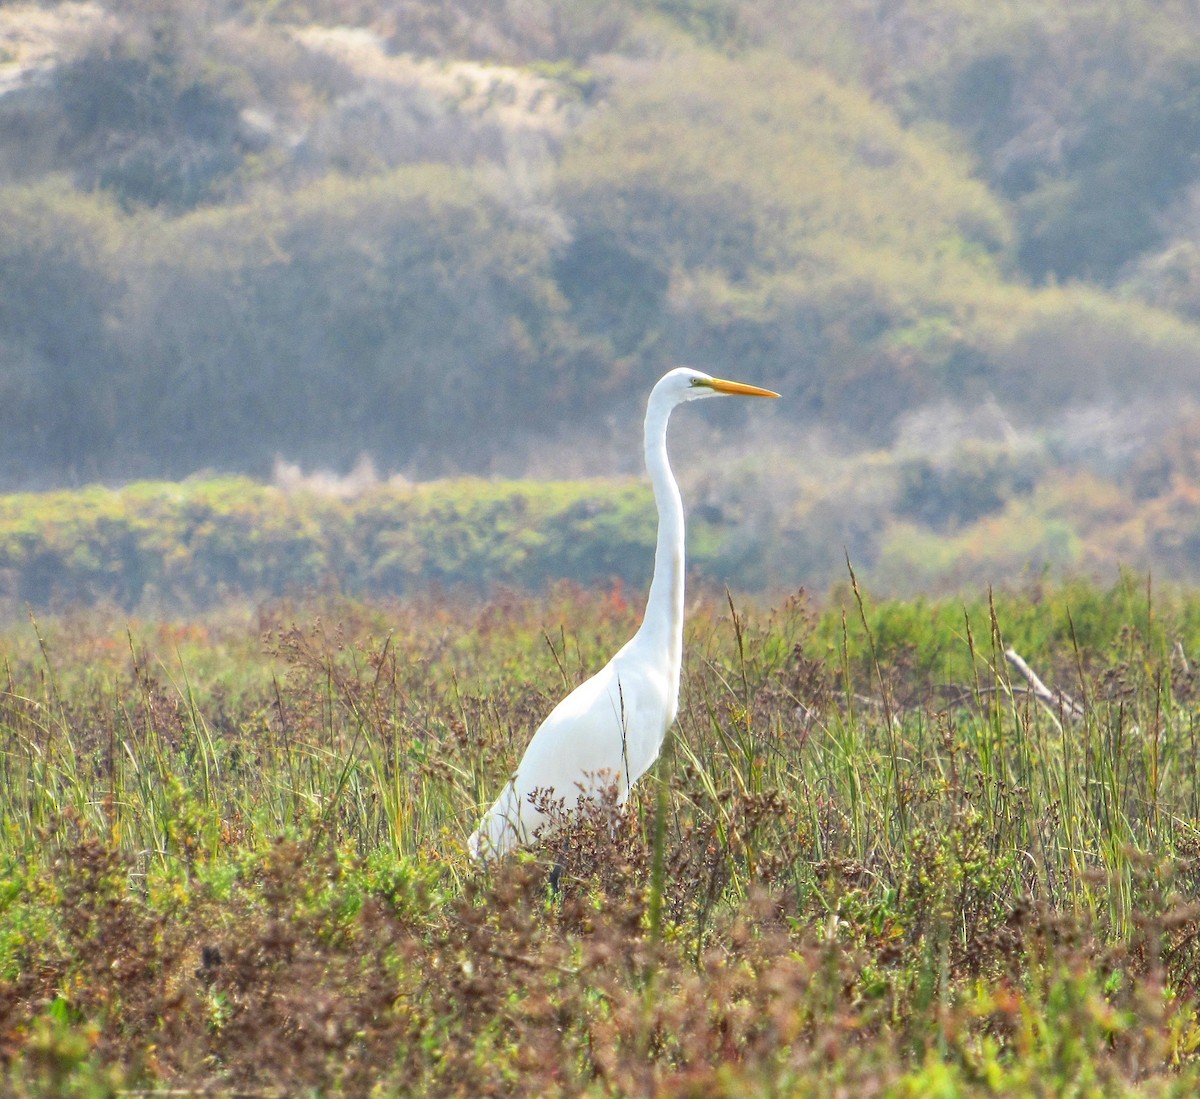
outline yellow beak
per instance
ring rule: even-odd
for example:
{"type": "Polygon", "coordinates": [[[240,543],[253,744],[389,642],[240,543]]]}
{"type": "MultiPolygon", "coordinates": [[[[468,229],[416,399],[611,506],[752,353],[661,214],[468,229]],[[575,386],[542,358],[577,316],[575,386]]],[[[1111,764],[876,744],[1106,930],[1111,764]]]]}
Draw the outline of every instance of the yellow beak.
{"type": "Polygon", "coordinates": [[[716,378],[713,378],[709,384],[718,393],[734,395],[757,396],[775,398],[781,396],[776,392],[743,383],[716,378]]]}

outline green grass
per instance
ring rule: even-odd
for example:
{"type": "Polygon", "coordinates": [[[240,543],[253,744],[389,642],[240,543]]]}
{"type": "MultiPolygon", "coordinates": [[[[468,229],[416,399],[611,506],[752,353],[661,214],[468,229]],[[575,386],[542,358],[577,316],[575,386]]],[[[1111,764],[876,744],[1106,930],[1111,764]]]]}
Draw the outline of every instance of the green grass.
{"type": "Polygon", "coordinates": [[[1161,592],[1131,575],[1107,590],[1079,585],[956,602],[877,602],[851,584],[818,606],[801,594],[768,611],[705,603],[691,611],[680,722],[627,813],[603,806],[543,849],[480,872],[465,859],[464,840],[550,704],[631,632],[638,612],[618,595],[561,587],[544,596],[383,604],[328,601],[217,613],[190,624],[114,620],[96,612],[45,620],[6,632],[0,674],[0,1051],[12,1094],[342,1094],[1035,1096],[1192,1095],[1200,1084],[1200,794],[1200,747],[1192,657],[1200,640],[1200,594],[1161,592]],[[1008,645],[1084,708],[1077,719],[1036,702],[1002,656],[1008,645]],[[547,888],[552,864],[564,866],[559,893],[547,888]]]}

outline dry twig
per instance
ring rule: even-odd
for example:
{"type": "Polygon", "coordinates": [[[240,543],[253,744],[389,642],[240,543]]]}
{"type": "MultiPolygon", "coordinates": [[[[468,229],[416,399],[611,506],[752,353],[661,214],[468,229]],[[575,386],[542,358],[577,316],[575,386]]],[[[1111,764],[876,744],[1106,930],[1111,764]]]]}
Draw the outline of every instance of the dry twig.
{"type": "Polygon", "coordinates": [[[1083,718],[1085,709],[1069,695],[1060,689],[1050,689],[1044,683],[1012,647],[1005,649],[1005,655],[1007,659],[1027,681],[1034,696],[1046,706],[1054,715],[1065,715],[1072,718],[1083,718]]]}

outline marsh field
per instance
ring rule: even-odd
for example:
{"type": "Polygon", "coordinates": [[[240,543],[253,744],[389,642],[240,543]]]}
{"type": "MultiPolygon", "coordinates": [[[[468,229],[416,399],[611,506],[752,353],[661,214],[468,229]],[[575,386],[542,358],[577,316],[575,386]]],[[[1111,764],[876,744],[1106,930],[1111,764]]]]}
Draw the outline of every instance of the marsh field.
{"type": "Polygon", "coordinates": [[[0,4],[0,1097],[591,1096],[887,1098],[1200,1095],[1200,125],[1200,48],[1195,0],[403,0],[12,0],[0,4]],[[691,583],[680,719],[628,806],[597,805],[536,849],[483,869],[469,862],[465,842],[552,704],[598,668],[636,627],[656,539],[638,429],[652,382],[680,363],[781,392],[774,408],[680,416],[671,444],[688,511],[691,583]]]}
{"type": "Polygon", "coordinates": [[[603,805],[541,848],[483,871],[468,862],[464,840],[554,700],[600,665],[634,628],[641,608],[618,588],[383,602],[324,599],[226,607],[176,622],[91,610],[5,626],[0,692],[0,1053],[7,1095],[1052,1096],[1193,1096],[1200,1087],[1200,721],[1197,714],[1200,596],[1128,573],[1111,585],[1038,585],[962,599],[881,601],[848,580],[824,595],[746,606],[715,591],[692,596],[680,720],[626,811],[603,805]],[[1041,702],[1003,653],[1017,651],[1053,695],[1041,702]]]}

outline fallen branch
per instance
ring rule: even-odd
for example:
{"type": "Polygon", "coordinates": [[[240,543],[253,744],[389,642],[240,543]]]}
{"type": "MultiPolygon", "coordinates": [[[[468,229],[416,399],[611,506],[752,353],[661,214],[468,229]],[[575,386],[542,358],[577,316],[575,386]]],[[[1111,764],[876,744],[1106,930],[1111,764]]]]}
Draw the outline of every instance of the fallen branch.
{"type": "Polygon", "coordinates": [[[1073,718],[1082,718],[1085,712],[1083,707],[1070,696],[1060,689],[1050,690],[1017,652],[1010,647],[1004,651],[1007,659],[1027,681],[1034,696],[1040,701],[1054,714],[1064,714],[1073,718]]]}
{"type": "Polygon", "coordinates": [[[992,685],[968,686],[957,684],[944,684],[937,688],[946,707],[965,705],[971,701],[980,700],[987,696],[999,694],[1015,698],[1029,696],[1037,698],[1034,689],[1009,684],[1005,685],[992,685]]]}

